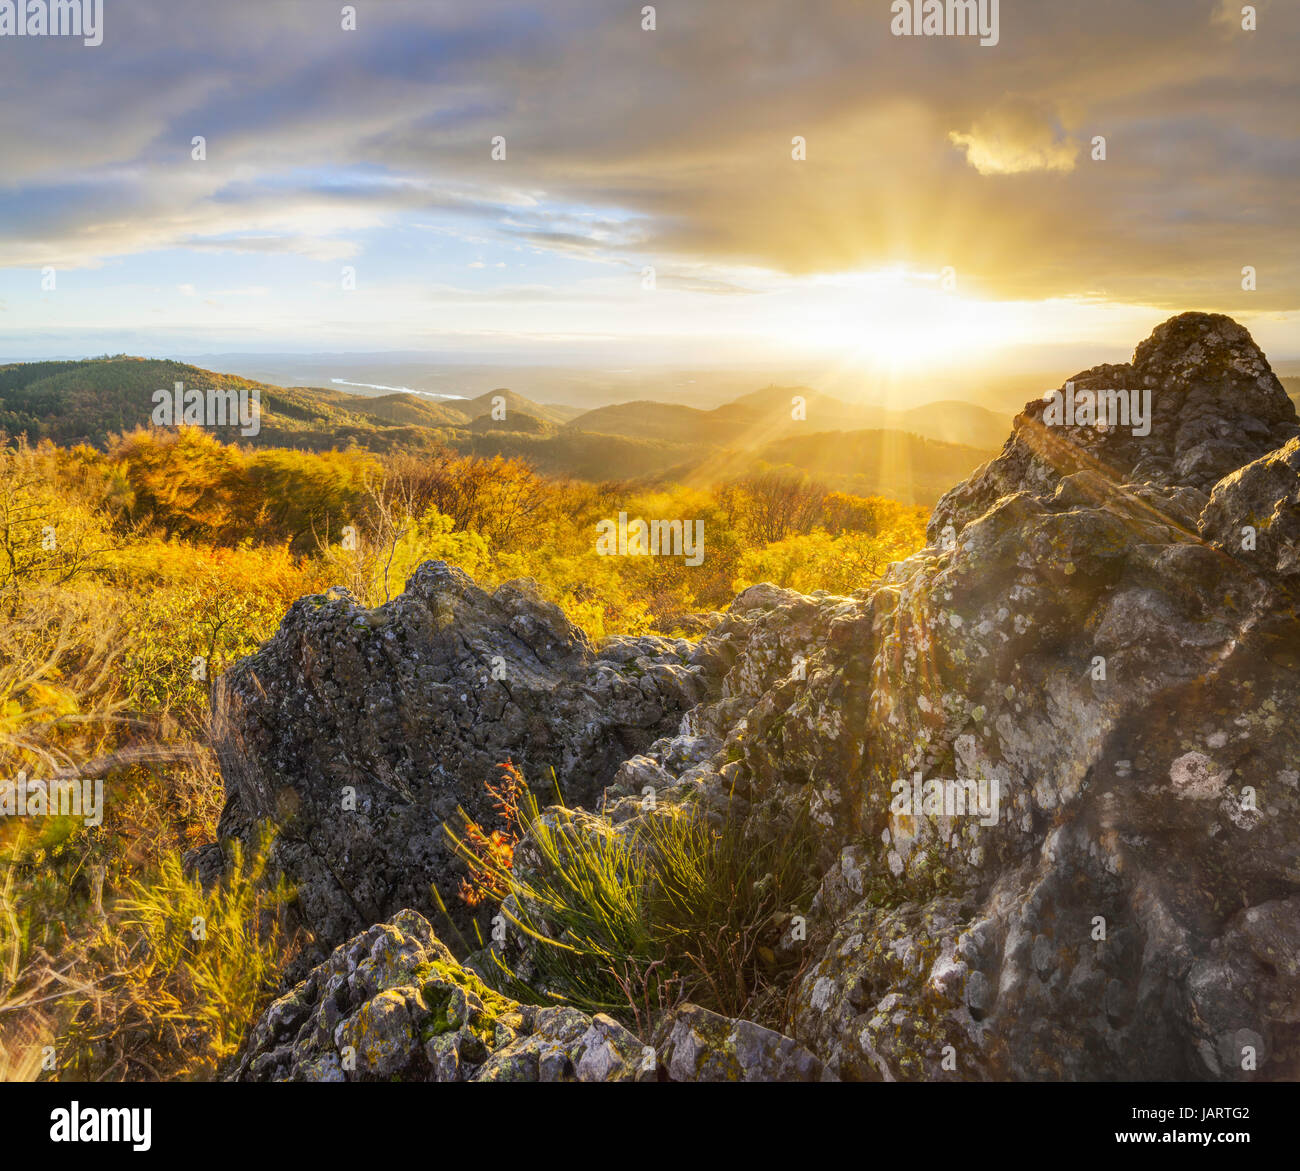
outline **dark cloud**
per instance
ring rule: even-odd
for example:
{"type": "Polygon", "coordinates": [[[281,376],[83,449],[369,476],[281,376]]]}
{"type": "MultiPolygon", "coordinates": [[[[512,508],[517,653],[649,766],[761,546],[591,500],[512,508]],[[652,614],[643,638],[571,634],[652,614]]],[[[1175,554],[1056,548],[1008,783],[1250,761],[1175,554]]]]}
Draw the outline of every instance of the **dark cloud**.
{"type": "Polygon", "coordinates": [[[889,4],[843,0],[658,5],[658,31],[640,30],[640,3],[362,3],[356,34],[340,29],[337,4],[276,0],[250,5],[141,0],[106,6],[104,46],[84,49],[79,42],[0,40],[0,264],[81,263],[161,246],[244,247],[282,233],[288,249],[326,257],[346,253],[348,234],[425,209],[477,223],[479,231],[570,254],[657,264],[744,263],[800,274],[900,263],[931,269],[952,265],[968,285],[994,296],[1036,297],[1091,294],[1166,307],[1241,308],[1240,267],[1260,270],[1253,310],[1294,309],[1300,301],[1297,212],[1300,4],[1260,0],[1258,33],[1243,32],[1221,0],[1083,0],[1055,3],[1001,2],[999,45],[984,49],[972,39],[891,37],[889,4]],[[193,135],[208,138],[208,162],[189,160],[193,135]],[[507,139],[508,162],[491,161],[488,140],[507,139]],[[807,162],[791,161],[793,136],[807,139],[807,162]],[[1090,158],[1095,135],[1106,137],[1106,161],[1090,158]],[[581,206],[605,222],[565,219],[581,206]]]}

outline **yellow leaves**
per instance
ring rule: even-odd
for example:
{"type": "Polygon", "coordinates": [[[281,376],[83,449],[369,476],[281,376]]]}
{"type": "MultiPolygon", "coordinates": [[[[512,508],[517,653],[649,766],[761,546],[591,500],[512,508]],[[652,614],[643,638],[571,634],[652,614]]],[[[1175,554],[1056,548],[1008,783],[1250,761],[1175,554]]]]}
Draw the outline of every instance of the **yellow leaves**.
{"type": "MultiPolygon", "coordinates": [[[[25,731],[29,730],[38,738],[43,734],[46,739],[57,730],[59,718],[80,714],[81,708],[77,696],[66,688],[39,682],[24,682],[15,690],[4,693],[4,680],[0,678],[0,747],[7,742],[19,741],[15,747],[22,747],[25,731]]],[[[19,763],[30,765],[34,760],[22,759],[28,755],[22,752],[19,763]]]]}
{"type": "Polygon", "coordinates": [[[23,704],[15,699],[7,699],[0,706],[0,735],[10,734],[18,729],[26,710],[23,704]]]}
{"type": "Polygon", "coordinates": [[[905,525],[899,529],[876,534],[849,531],[834,537],[822,528],[743,553],[735,586],[738,591],[765,580],[806,594],[818,588],[843,595],[866,587],[883,573],[890,563],[903,559],[924,545],[924,531],[919,525],[905,525]]]}
{"type": "Polygon", "coordinates": [[[41,682],[32,682],[24,689],[24,697],[27,701],[29,710],[38,709],[45,715],[66,715],[78,712],[80,708],[76,695],[64,688],[41,682]]]}

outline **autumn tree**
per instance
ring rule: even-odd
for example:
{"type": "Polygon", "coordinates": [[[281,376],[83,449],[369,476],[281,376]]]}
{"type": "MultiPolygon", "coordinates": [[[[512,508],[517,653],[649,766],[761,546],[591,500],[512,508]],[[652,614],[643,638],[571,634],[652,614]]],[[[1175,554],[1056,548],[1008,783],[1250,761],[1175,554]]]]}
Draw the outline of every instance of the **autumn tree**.
{"type": "Polygon", "coordinates": [[[785,539],[789,535],[809,532],[819,521],[823,499],[827,494],[825,486],[799,473],[772,469],[728,482],[719,491],[720,502],[732,521],[751,543],[767,544],[785,539]]]}

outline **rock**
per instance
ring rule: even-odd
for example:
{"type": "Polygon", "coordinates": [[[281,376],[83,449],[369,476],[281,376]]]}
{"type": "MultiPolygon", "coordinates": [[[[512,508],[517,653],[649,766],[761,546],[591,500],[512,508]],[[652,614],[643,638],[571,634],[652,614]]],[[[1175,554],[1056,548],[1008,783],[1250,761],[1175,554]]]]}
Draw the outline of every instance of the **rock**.
{"type": "Polygon", "coordinates": [[[655,1052],[606,1014],[587,1015],[573,1008],[556,1007],[539,1009],[533,1017],[533,1031],[494,1052],[472,1079],[478,1081],[566,1081],[597,1082],[658,1081],[658,1068],[655,1052]]]}
{"type": "MultiPolygon", "coordinates": [[[[550,770],[567,802],[590,803],[627,758],[676,725],[704,692],[704,669],[689,665],[690,643],[654,637],[614,639],[598,652],[555,606],[541,600],[528,582],[511,582],[487,595],[461,571],[433,561],[420,567],[396,600],[370,611],[343,595],[301,598],[289,611],[276,634],[257,654],[240,662],[222,681],[229,728],[219,751],[228,797],[219,832],[223,838],[245,834],[252,819],[271,818],[281,829],[273,860],[297,887],[302,919],[326,948],[408,906],[432,914],[431,883],[437,883],[451,905],[461,870],[444,837],[444,823],[459,831],[458,806],[485,825],[496,823],[484,782],[498,780],[497,766],[510,757],[543,792],[550,787],[550,770]]],[[[197,852],[192,863],[207,873],[218,860],[197,852]]]]}
{"type": "MultiPolygon", "coordinates": [[[[852,597],[804,596],[766,584],[744,591],[697,642],[617,639],[599,654],[521,587],[489,597],[443,566],[425,567],[375,626],[349,601],[298,603],[273,643],[233,673],[251,774],[227,771],[239,816],[271,811],[302,831],[286,845],[285,866],[307,881],[312,920],[328,933],[363,928],[449,870],[435,827],[509,752],[531,774],[552,764],[570,801],[589,801],[587,812],[547,811],[579,834],[622,834],[645,814],[647,789],[661,806],[687,802],[706,817],[743,816],[747,836],[773,835],[808,818],[816,828],[816,899],[765,948],[800,971],[782,1033],[687,1006],[658,1024],[659,1068],[669,1078],[819,1077],[861,1080],[1300,1079],[1300,606],[1300,429],[1294,408],[1246,330],[1226,317],[1187,313],[1160,325],[1127,364],[1093,368],[1073,380],[1081,387],[1150,390],[1151,433],[1044,425],[1044,403],[1029,403],[1002,452],[938,502],[925,548],[852,597]],[[510,653],[510,689],[471,683],[486,653],[510,653]],[[350,783],[367,797],[363,816],[339,815],[337,793],[350,783]]],[[[630,1042],[600,1018],[486,1001],[480,1011],[511,1030],[489,1045],[475,1004],[448,1017],[448,1032],[470,1027],[455,1064],[483,1076],[645,1076],[630,1042]]],[[[331,1071],[332,1049],[294,1051],[313,1011],[342,1036],[374,1037],[373,1069],[389,1069],[425,1019],[406,978],[332,1007],[314,988],[276,1004],[259,1025],[261,1069],[331,1071]]]]}
{"type": "Polygon", "coordinates": [[[810,1052],[789,1037],[749,1021],[727,1018],[690,1003],[681,1006],[665,1018],[656,1034],[660,1061],[672,1081],[817,1081],[823,1078],[823,1064],[810,1052]]]}
{"type": "Polygon", "coordinates": [[[1201,534],[1230,556],[1249,554],[1286,582],[1293,592],[1300,590],[1300,437],[1229,475],[1216,485],[1201,517],[1201,534]]]}
{"type": "Polygon", "coordinates": [[[255,1025],[232,1081],[657,1081],[655,1053],[607,1015],[589,1016],[573,1008],[523,1006],[487,988],[479,978],[459,965],[418,913],[404,909],[388,923],[376,925],[341,946],[287,994],[274,1002],[255,1025]]]}
{"type": "Polygon", "coordinates": [[[1300,1077],[1300,992],[1290,965],[1260,958],[1291,947],[1300,874],[1294,843],[1300,835],[1300,625],[1294,601],[1300,458],[1295,410],[1245,329],[1224,318],[1190,313],[1160,326],[1127,366],[1099,367],[1073,380],[1081,386],[1152,389],[1154,422],[1149,436],[1042,425],[1043,403],[1029,404],[1002,453],[938,503],[927,547],[854,598],[804,598],[768,585],[745,591],[692,657],[722,675],[721,687],[686,716],[681,735],[717,743],[711,759],[680,769],[673,737],[644,749],[628,779],[687,777],[701,794],[744,796],[751,834],[808,810],[819,830],[821,888],[808,916],[807,969],[796,992],[792,1036],[841,1078],[898,1080],[1276,1078],[1300,1077]],[[962,802],[997,784],[997,808],[972,817],[956,806],[898,806],[915,782],[962,780],[962,802]],[[1259,532],[1255,548],[1242,548],[1243,525],[1259,532]]]}
{"type": "Polygon", "coordinates": [[[1001,498],[1020,491],[1045,496],[1064,478],[1084,469],[1117,483],[1146,484],[1170,496],[1188,488],[1209,492],[1219,480],[1282,445],[1299,433],[1294,407],[1262,353],[1242,326],[1221,314],[1185,313],[1162,324],[1136,349],[1132,364],[1098,366],[1071,379],[1078,389],[1150,389],[1152,397],[1151,433],[1143,438],[1120,426],[1103,432],[1086,426],[1044,426],[1045,401],[1030,402],[1015,422],[1014,431],[1001,454],[944,497],[935,508],[930,525],[931,539],[937,539],[945,526],[967,524],[1001,498]]]}
{"type": "Polygon", "coordinates": [[[1210,954],[1200,958],[1191,966],[1185,986],[1198,1038],[1197,1051],[1207,1074],[1224,1079],[1248,1080],[1254,1070],[1266,1070],[1273,1062],[1294,1060],[1294,1035],[1271,1027],[1259,1032],[1261,1022],[1285,1021],[1293,1025],[1300,1017],[1300,895],[1254,905],[1234,916],[1222,935],[1211,943],[1210,954]],[[1269,1051],[1280,1043],[1288,1050],[1280,1056],[1269,1051]]]}

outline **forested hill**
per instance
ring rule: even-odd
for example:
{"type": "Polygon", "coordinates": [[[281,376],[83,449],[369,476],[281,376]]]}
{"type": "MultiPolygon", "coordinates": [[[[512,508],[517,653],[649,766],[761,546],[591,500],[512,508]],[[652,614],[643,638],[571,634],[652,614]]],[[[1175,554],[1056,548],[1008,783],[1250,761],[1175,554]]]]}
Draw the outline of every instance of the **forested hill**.
{"type": "Polygon", "coordinates": [[[593,481],[633,479],[709,483],[769,467],[787,467],[816,475],[835,488],[861,494],[886,494],[907,503],[932,504],[942,491],[990,457],[998,445],[988,442],[990,412],[970,406],[962,419],[974,441],[953,443],[951,404],[931,404],[897,416],[855,407],[807,391],[807,419],[791,419],[790,398],[802,388],[768,388],[710,412],[659,402],[635,402],[588,411],[537,402],[503,387],[474,397],[443,400],[400,391],[371,397],[328,388],[284,388],[175,361],[118,356],[87,360],[25,363],[0,367],[0,431],[66,446],[84,443],[103,448],[112,436],[150,425],[155,392],[182,383],[186,388],[257,391],[262,405],[258,434],[245,435],[234,425],[214,429],[225,442],[316,451],[357,448],[378,453],[425,452],[449,447],[461,454],[523,458],[544,474],[593,481]]]}

